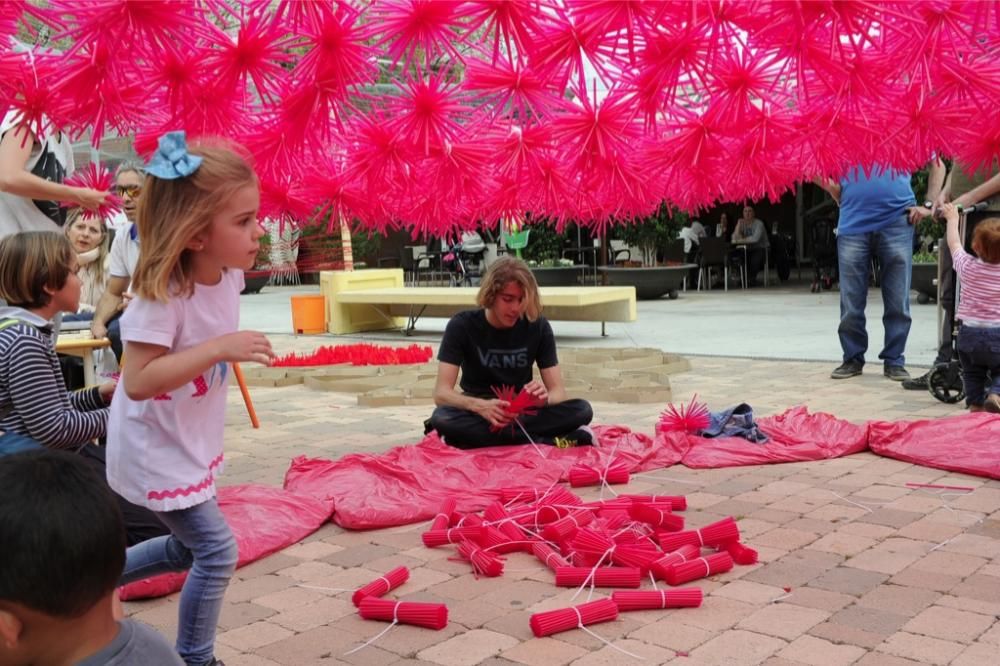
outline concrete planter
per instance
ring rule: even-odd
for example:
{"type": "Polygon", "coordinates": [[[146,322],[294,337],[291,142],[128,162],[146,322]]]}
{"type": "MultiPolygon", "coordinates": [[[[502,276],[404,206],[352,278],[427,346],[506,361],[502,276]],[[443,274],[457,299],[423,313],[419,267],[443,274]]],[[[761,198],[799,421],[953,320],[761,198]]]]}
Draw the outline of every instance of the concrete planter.
{"type": "Polygon", "coordinates": [[[245,286],[241,294],[255,294],[260,292],[269,282],[271,275],[270,268],[263,270],[256,270],[246,271],[244,275],[245,286]]]}
{"type": "Polygon", "coordinates": [[[581,284],[583,272],[585,268],[583,265],[575,265],[571,266],[541,267],[532,267],[531,270],[539,286],[547,287],[566,286],[577,286],[581,284]]]}
{"type": "Polygon", "coordinates": [[[694,264],[682,264],[674,266],[636,267],[600,267],[600,271],[604,274],[606,284],[613,286],[634,286],[636,290],[636,299],[641,300],[648,300],[657,299],[665,295],[672,300],[677,298],[685,277],[689,275],[690,271],[698,267],[694,264]]]}
{"type": "Polygon", "coordinates": [[[921,304],[926,304],[937,299],[937,263],[913,263],[912,270],[911,289],[917,292],[917,302],[921,304]]]}

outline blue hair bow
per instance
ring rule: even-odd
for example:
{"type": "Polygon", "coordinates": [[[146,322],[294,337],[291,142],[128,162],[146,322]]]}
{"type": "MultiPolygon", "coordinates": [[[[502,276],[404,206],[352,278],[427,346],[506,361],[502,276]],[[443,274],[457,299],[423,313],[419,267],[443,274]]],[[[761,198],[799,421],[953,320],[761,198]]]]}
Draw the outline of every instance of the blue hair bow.
{"type": "Polygon", "coordinates": [[[162,179],[172,180],[189,176],[197,170],[203,161],[202,157],[188,154],[184,131],[173,131],[164,134],[159,139],[158,148],[146,168],[146,173],[162,179]]]}

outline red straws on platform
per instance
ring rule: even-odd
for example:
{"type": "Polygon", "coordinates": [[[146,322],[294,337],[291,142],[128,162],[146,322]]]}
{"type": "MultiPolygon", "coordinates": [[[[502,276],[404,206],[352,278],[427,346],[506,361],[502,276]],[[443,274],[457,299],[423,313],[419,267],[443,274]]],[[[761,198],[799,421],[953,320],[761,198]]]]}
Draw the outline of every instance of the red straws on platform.
{"type": "Polygon", "coordinates": [[[713,547],[722,545],[726,543],[739,540],[739,529],[732,516],[699,529],[672,533],[658,533],[660,544],[664,551],[670,552],[684,545],[708,546],[713,547]]]}
{"type": "Polygon", "coordinates": [[[671,590],[639,591],[616,591],[612,593],[611,598],[622,612],[638,610],[676,608],[699,607],[703,599],[703,594],[700,588],[691,587],[671,590]]]}
{"type": "Polygon", "coordinates": [[[580,567],[558,567],[556,571],[556,585],[562,587],[577,587],[587,584],[591,584],[595,587],[614,587],[637,588],[641,585],[642,576],[641,572],[638,568],[626,567],[598,567],[594,568],[580,567]]]}
{"type": "Polygon", "coordinates": [[[537,559],[538,559],[548,568],[554,572],[560,567],[567,567],[570,565],[561,555],[545,542],[536,542],[531,544],[531,551],[537,559]]]}
{"type": "Polygon", "coordinates": [[[675,586],[701,578],[707,577],[713,574],[726,572],[733,568],[733,559],[727,552],[721,552],[674,565],[666,571],[666,582],[670,585],[675,586]]]}
{"type": "Polygon", "coordinates": [[[457,527],[439,530],[430,530],[422,534],[422,540],[425,546],[429,548],[459,543],[463,540],[471,540],[481,544],[484,538],[485,528],[480,525],[471,525],[473,526],[457,527]]]}
{"type": "Polygon", "coordinates": [[[545,526],[542,535],[547,540],[559,542],[567,540],[577,533],[580,527],[590,524],[594,519],[593,513],[589,511],[578,511],[545,526]]]}
{"type": "Polygon", "coordinates": [[[751,565],[757,563],[759,558],[759,554],[756,550],[745,545],[740,542],[730,542],[722,545],[719,550],[723,550],[729,553],[736,564],[743,565],[751,565]]]}
{"type": "Polygon", "coordinates": [[[358,611],[360,616],[365,619],[393,622],[439,630],[447,626],[448,618],[448,608],[443,604],[439,604],[415,602],[404,602],[380,599],[372,597],[365,597],[360,603],[358,611]]]}
{"type": "Polygon", "coordinates": [[[616,499],[621,500],[627,499],[635,503],[641,503],[651,505],[658,505],[662,503],[667,503],[672,511],[682,511],[687,509],[686,496],[670,496],[648,495],[622,494],[616,499]]]}
{"type": "Polygon", "coordinates": [[[412,345],[408,347],[395,347],[366,344],[322,346],[307,354],[292,353],[278,357],[271,363],[271,367],[294,367],[348,364],[355,366],[382,365],[398,365],[424,363],[430,360],[433,355],[431,347],[412,345]]]}
{"type": "Polygon", "coordinates": [[[696,558],[700,555],[700,549],[698,546],[686,545],[655,560],[650,564],[649,569],[657,579],[666,581],[668,572],[675,565],[696,558]]]}
{"type": "Polygon", "coordinates": [[[503,574],[504,566],[504,562],[498,556],[483,549],[469,541],[463,541],[458,546],[458,552],[460,556],[471,563],[476,573],[487,577],[496,577],[503,574]]]}
{"type": "Polygon", "coordinates": [[[601,599],[572,607],[537,613],[531,616],[529,623],[533,633],[537,637],[542,637],[577,628],[615,620],[618,615],[618,605],[610,599],[601,599]]]}
{"type": "Polygon", "coordinates": [[[405,567],[401,566],[392,570],[383,576],[376,579],[355,591],[352,597],[352,601],[355,606],[359,606],[361,600],[367,597],[379,597],[396,588],[403,584],[409,577],[409,570],[405,567]]]}
{"type": "MultiPolygon", "coordinates": [[[[531,415],[537,413],[536,407],[542,406],[536,396],[524,390],[516,391],[513,386],[502,386],[500,387],[491,387],[491,389],[498,399],[508,402],[505,412],[512,420],[516,420],[522,415],[531,415]]],[[[495,431],[514,426],[513,422],[508,426],[491,426],[491,430],[495,431]]]]}
{"type": "Polygon", "coordinates": [[[625,484],[629,482],[630,475],[627,467],[620,463],[614,463],[606,468],[597,469],[579,464],[571,468],[568,473],[568,479],[571,486],[576,487],[600,485],[604,483],[611,484],[625,484]]]}

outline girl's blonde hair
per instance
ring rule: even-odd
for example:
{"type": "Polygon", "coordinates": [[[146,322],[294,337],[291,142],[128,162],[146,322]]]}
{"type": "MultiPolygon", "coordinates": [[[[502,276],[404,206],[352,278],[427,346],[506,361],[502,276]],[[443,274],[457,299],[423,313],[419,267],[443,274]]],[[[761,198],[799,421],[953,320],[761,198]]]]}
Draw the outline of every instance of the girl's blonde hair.
{"type": "Polygon", "coordinates": [[[165,301],[174,296],[192,294],[194,287],[191,264],[192,252],[186,246],[197,235],[208,230],[219,207],[224,204],[240,189],[257,183],[257,178],[247,159],[237,153],[234,145],[216,141],[207,142],[202,140],[188,147],[189,154],[203,157],[202,163],[191,176],[171,180],[163,179],[147,174],[137,208],[137,225],[141,248],[140,256],[133,277],[133,290],[140,296],[149,300],[165,301]]]}
{"type": "Polygon", "coordinates": [[[27,309],[38,309],[49,305],[51,298],[44,288],[56,291],[63,288],[70,274],[74,252],[67,238],[58,232],[20,232],[0,240],[0,296],[10,305],[27,309]]]}
{"type": "MultiPolygon", "coordinates": [[[[98,257],[86,266],[81,266],[81,269],[89,271],[95,284],[104,286],[107,281],[107,263],[110,247],[110,233],[104,221],[98,219],[97,226],[102,230],[102,237],[97,247],[98,251],[98,257]]],[[[64,232],[68,239],[70,229],[82,216],[81,209],[75,208],[69,212],[64,228],[64,232]]]]}
{"type": "Polygon", "coordinates": [[[529,321],[535,321],[541,313],[542,307],[536,279],[528,266],[521,259],[508,255],[499,258],[491,264],[481,282],[481,286],[477,295],[477,304],[481,307],[487,309],[492,308],[498,296],[510,282],[515,282],[522,288],[524,295],[525,315],[529,321]]]}

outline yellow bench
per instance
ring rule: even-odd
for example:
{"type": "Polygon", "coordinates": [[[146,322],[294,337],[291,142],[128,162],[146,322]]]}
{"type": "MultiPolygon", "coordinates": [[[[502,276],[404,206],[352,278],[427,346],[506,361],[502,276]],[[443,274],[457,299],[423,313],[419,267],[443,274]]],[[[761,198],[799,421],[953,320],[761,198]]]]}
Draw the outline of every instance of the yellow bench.
{"type": "MultiPolygon", "coordinates": [[[[326,299],[328,331],[334,335],[401,327],[408,336],[421,316],[447,318],[460,311],[476,307],[477,287],[404,287],[402,269],[360,270],[352,273],[333,271],[321,273],[321,291],[326,299]]],[[[619,287],[540,287],[544,316],[551,320],[576,321],[601,321],[603,336],[605,322],[630,322],[636,320],[636,299],[634,286],[619,287]]]]}

